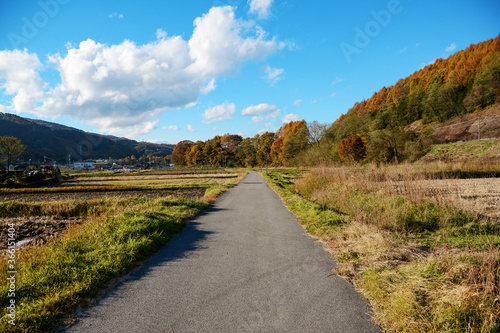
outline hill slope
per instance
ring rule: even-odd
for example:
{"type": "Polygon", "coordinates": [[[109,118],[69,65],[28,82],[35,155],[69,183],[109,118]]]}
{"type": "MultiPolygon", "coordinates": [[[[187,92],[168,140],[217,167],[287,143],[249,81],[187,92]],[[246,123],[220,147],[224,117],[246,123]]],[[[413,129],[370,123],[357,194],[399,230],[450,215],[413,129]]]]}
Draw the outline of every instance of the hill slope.
{"type": "Polygon", "coordinates": [[[500,102],[500,33],[496,38],[476,44],[472,44],[464,50],[456,53],[445,59],[439,58],[432,64],[399,81],[394,86],[384,87],[367,100],[355,104],[350,111],[360,115],[390,108],[399,124],[405,125],[422,118],[424,122],[443,121],[500,102]]]}
{"type": "Polygon", "coordinates": [[[107,158],[111,157],[115,159],[133,155],[137,157],[144,155],[162,156],[171,155],[174,145],[160,144],[155,144],[127,139],[101,135],[92,133],[88,133],[77,129],[54,123],[38,120],[34,120],[21,117],[12,114],[0,113],[0,135],[7,135],[19,138],[27,147],[24,157],[25,156],[34,160],[43,160],[45,156],[51,159],[62,161],[67,160],[70,154],[72,161],[86,159],[107,158]]]}
{"type": "Polygon", "coordinates": [[[325,134],[326,139],[337,144],[350,136],[358,135],[366,146],[366,160],[377,162],[401,161],[405,159],[413,160],[425,154],[432,142],[448,142],[477,139],[477,123],[481,123],[481,138],[489,138],[500,137],[500,123],[498,119],[500,115],[500,34],[496,38],[470,46],[464,50],[456,53],[445,59],[440,59],[389,87],[384,87],[367,100],[357,103],[345,114],[335,121],[325,134]]]}

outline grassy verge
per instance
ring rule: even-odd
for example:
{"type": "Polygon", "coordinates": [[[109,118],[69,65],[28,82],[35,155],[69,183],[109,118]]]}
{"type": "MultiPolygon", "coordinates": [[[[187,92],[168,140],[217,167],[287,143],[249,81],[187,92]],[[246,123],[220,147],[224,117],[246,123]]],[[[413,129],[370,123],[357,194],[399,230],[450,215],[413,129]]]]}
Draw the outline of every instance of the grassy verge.
{"type": "Polygon", "coordinates": [[[384,330],[391,332],[500,332],[500,230],[498,222],[456,207],[429,201],[422,197],[396,195],[366,178],[361,181],[351,181],[356,172],[347,175],[346,170],[315,170],[301,178],[292,173],[272,172],[267,180],[310,233],[321,239],[335,256],[338,263],[336,272],[352,282],[369,300],[373,307],[376,321],[384,330]]]}
{"type": "MultiPolygon", "coordinates": [[[[34,247],[18,252],[19,256],[15,261],[15,270],[17,271],[15,297],[17,307],[15,320],[16,326],[9,325],[6,308],[2,309],[2,320],[0,324],[0,331],[25,332],[36,332],[45,331],[53,326],[56,320],[79,304],[86,297],[93,294],[112,278],[121,275],[152,254],[184,227],[184,221],[197,215],[208,207],[207,203],[179,198],[154,200],[143,199],[135,200],[104,200],[109,209],[119,213],[115,215],[109,214],[91,215],[85,224],[70,230],[58,240],[41,247],[34,247]]],[[[3,283],[0,292],[0,304],[8,304],[8,286],[3,283]]],[[[0,267],[0,279],[6,281],[9,269],[5,258],[0,267]]]]}
{"type": "Polygon", "coordinates": [[[0,258],[0,280],[5,281],[13,274],[9,272],[15,270],[15,296],[9,290],[10,284],[2,283],[0,289],[0,304],[4,304],[1,310],[0,332],[44,332],[57,326],[65,315],[71,314],[78,305],[93,296],[111,280],[124,274],[154,253],[184,227],[185,221],[192,218],[208,208],[215,197],[244,177],[241,173],[233,183],[216,184],[206,189],[206,196],[199,201],[181,197],[177,198],[168,197],[158,199],[136,198],[109,198],[98,200],[44,203],[4,203],[1,208],[3,216],[78,216],[87,219],[83,224],[73,226],[60,237],[42,246],[30,246],[15,250],[14,261],[9,261],[9,256],[0,258]],[[12,318],[7,306],[15,298],[15,326],[8,323],[12,318]]]}

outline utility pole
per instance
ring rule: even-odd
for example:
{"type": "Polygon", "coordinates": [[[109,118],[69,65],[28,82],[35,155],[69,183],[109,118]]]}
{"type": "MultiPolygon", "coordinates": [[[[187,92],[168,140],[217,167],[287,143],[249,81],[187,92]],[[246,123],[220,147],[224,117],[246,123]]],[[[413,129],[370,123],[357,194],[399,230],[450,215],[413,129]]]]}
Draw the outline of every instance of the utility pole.
{"type": "Polygon", "coordinates": [[[269,176],[268,171],[268,154],[266,154],[266,176],[269,176]]]}
{"type": "Polygon", "coordinates": [[[478,140],[480,140],[480,116],[478,116],[478,140]]]}

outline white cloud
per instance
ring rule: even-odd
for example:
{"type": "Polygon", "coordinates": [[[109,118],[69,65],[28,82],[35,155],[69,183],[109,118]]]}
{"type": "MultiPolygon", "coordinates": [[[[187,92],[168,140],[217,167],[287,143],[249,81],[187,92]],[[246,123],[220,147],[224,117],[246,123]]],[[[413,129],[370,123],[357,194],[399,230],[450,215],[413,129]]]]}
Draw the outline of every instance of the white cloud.
{"type": "Polygon", "coordinates": [[[263,121],[264,119],[264,117],[259,116],[256,116],[252,117],[252,123],[258,123],[263,121]]]}
{"type": "Polygon", "coordinates": [[[210,92],[216,89],[215,79],[211,79],[206,85],[206,86],[201,89],[201,93],[205,95],[206,95],[210,92]]]}
{"type": "Polygon", "coordinates": [[[203,118],[204,118],[203,123],[208,124],[218,121],[228,120],[232,120],[235,112],[235,103],[228,103],[226,102],[222,104],[208,109],[204,111],[203,118]]]}
{"type": "Polygon", "coordinates": [[[159,143],[165,143],[165,140],[163,139],[149,139],[151,140],[147,140],[147,142],[158,144],[159,143]]]}
{"type": "Polygon", "coordinates": [[[249,60],[258,61],[262,61],[268,56],[283,46],[274,40],[266,40],[261,28],[257,29],[254,23],[236,20],[233,7],[228,6],[224,7],[212,7],[208,13],[194,20],[195,29],[189,43],[189,49],[190,57],[195,61],[191,68],[192,71],[207,76],[232,75],[236,72],[239,64],[249,60]],[[254,30],[255,36],[249,37],[245,37],[245,32],[254,30]]]}
{"type": "Polygon", "coordinates": [[[316,104],[317,102],[317,100],[313,100],[312,102],[311,100],[311,104],[316,104]]]}
{"type": "Polygon", "coordinates": [[[248,115],[263,115],[269,112],[275,111],[278,108],[274,105],[268,104],[260,104],[256,106],[252,105],[242,110],[241,115],[245,116],[248,115]]]}
{"type": "Polygon", "coordinates": [[[186,73],[187,68],[191,63],[189,59],[187,43],[178,36],[139,46],[129,41],[116,45],[109,46],[89,40],[80,43],[78,48],[69,49],[65,57],[58,56],[53,58],[61,75],[61,83],[50,91],[42,106],[34,110],[36,114],[50,116],[68,115],[97,126],[103,131],[111,134],[116,133],[130,137],[132,132],[144,132],[133,130],[142,124],[145,130],[152,128],[148,124],[151,120],[156,119],[168,108],[184,107],[196,100],[205,84],[205,79],[186,73]]]}
{"type": "Polygon", "coordinates": [[[445,49],[445,52],[451,52],[455,50],[457,46],[456,47],[456,43],[453,43],[445,49]]]}
{"type": "Polygon", "coordinates": [[[213,127],[212,130],[212,131],[216,132],[214,131],[218,131],[218,128],[217,127],[213,127]]]}
{"type": "Polygon", "coordinates": [[[334,85],[343,81],[343,79],[337,76],[336,78],[332,83],[332,85],[334,85]]]}
{"type": "Polygon", "coordinates": [[[302,120],[298,115],[291,113],[286,115],[285,115],[282,121],[283,124],[286,124],[292,121],[298,121],[302,120]]]}
{"type": "Polygon", "coordinates": [[[124,17],[124,15],[116,12],[113,13],[108,15],[109,18],[116,18],[114,17],[121,19],[125,18],[124,17]]]}
{"type": "Polygon", "coordinates": [[[336,96],[338,92],[334,92],[329,96],[332,98],[336,96]]]}
{"type": "Polygon", "coordinates": [[[258,131],[257,134],[261,135],[264,134],[264,133],[269,131],[272,126],[272,123],[271,122],[267,122],[266,124],[265,122],[265,128],[258,131]]]}
{"type": "Polygon", "coordinates": [[[37,72],[43,67],[36,54],[30,54],[26,51],[15,50],[11,51],[10,50],[0,51],[0,82],[5,81],[0,85],[0,89],[3,89],[7,95],[13,95],[11,106],[5,106],[5,108],[15,112],[29,112],[35,107],[36,103],[44,97],[44,89],[46,85],[37,72]]]}
{"type": "Polygon", "coordinates": [[[266,65],[263,70],[264,74],[263,78],[267,79],[271,84],[272,85],[276,84],[276,82],[283,78],[281,76],[281,75],[284,71],[284,69],[273,68],[268,65],[266,65]]]}
{"type": "Polygon", "coordinates": [[[265,119],[270,119],[275,118],[281,115],[281,109],[277,109],[277,110],[270,112],[266,115],[265,119]]]}
{"type": "Polygon", "coordinates": [[[157,39],[165,39],[167,35],[167,33],[163,30],[159,28],[158,30],[157,28],[156,35],[157,39]]]}
{"type": "Polygon", "coordinates": [[[180,128],[176,125],[170,125],[167,127],[162,127],[162,129],[171,131],[174,130],[172,131],[176,131],[180,128]]]}
{"type": "Polygon", "coordinates": [[[246,116],[252,116],[252,123],[256,123],[261,122],[265,119],[270,119],[275,118],[281,115],[281,109],[278,109],[275,105],[269,104],[260,104],[256,106],[252,105],[242,110],[241,115],[246,116]]]}
{"type": "MultiPolygon", "coordinates": [[[[131,137],[135,138],[148,133],[155,129],[159,123],[159,119],[157,119],[153,121],[148,121],[135,125],[131,125],[127,126],[127,135],[131,137]]],[[[110,124],[108,124],[109,128],[110,128],[108,132],[109,134],[118,136],[121,135],[122,131],[118,128],[117,128],[110,124]]],[[[92,124],[96,125],[98,124],[94,123],[92,124]]]]}
{"type": "Polygon", "coordinates": [[[283,46],[274,39],[267,39],[266,34],[252,22],[235,18],[234,7],[212,7],[209,12],[194,21],[194,29],[191,39],[187,41],[178,36],[167,37],[163,30],[157,29],[157,40],[140,46],[128,40],[116,45],[101,44],[89,39],[76,46],[68,45],[67,55],[50,56],[49,60],[59,72],[62,82],[49,89],[37,73],[44,69],[36,54],[30,54],[26,51],[0,51],[0,81],[5,80],[1,87],[9,95],[14,95],[10,108],[16,112],[29,112],[38,116],[50,117],[67,116],[97,126],[102,132],[129,137],[150,132],[162,113],[170,109],[184,108],[195,105],[200,95],[208,93],[216,88],[215,81],[220,76],[236,73],[246,61],[260,62],[283,46]]]}
{"type": "Polygon", "coordinates": [[[196,130],[192,125],[188,124],[187,125],[187,130],[190,132],[195,132],[196,130]]]}
{"type": "Polygon", "coordinates": [[[292,103],[297,106],[300,106],[301,105],[303,101],[300,99],[297,100],[292,103]]]}
{"type": "Polygon", "coordinates": [[[273,1],[274,0],[248,0],[249,6],[250,4],[250,8],[249,12],[255,14],[257,14],[259,19],[264,19],[268,17],[270,13],[270,8],[273,1]]]}
{"type": "Polygon", "coordinates": [[[407,49],[407,47],[405,47],[401,49],[400,48],[399,53],[404,53],[407,49]]]}

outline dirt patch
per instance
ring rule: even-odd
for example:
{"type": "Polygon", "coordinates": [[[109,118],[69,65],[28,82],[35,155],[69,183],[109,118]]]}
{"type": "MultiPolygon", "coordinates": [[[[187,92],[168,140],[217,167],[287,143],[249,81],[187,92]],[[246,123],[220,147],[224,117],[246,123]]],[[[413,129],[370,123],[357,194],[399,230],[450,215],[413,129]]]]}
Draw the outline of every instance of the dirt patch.
{"type": "Polygon", "coordinates": [[[163,189],[141,190],[128,190],[106,191],[86,191],[64,192],[60,193],[56,192],[34,193],[4,193],[0,194],[0,202],[12,201],[25,202],[36,202],[59,201],[84,200],[88,200],[115,197],[128,198],[132,197],[145,198],[155,198],[171,196],[176,197],[184,196],[185,197],[196,199],[203,197],[206,189],[204,188],[182,188],[178,189],[163,189]]]}
{"type": "Polygon", "coordinates": [[[500,138],[500,104],[495,104],[481,111],[476,112],[453,118],[442,123],[434,124],[422,125],[421,121],[417,121],[408,126],[408,129],[419,133],[426,129],[433,129],[433,134],[437,141],[441,143],[476,140],[479,138],[500,138]]]}
{"type": "Polygon", "coordinates": [[[15,240],[18,246],[39,245],[47,242],[56,238],[67,229],[73,226],[83,223],[84,219],[82,218],[57,218],[32,216],[30,217],[26,217],[6,218],[0,219],[0,257],[4,255],[6,250],[8,247],[8,240],[7,229],[9,228],[8,224],[15,224],[15,240]]]}

